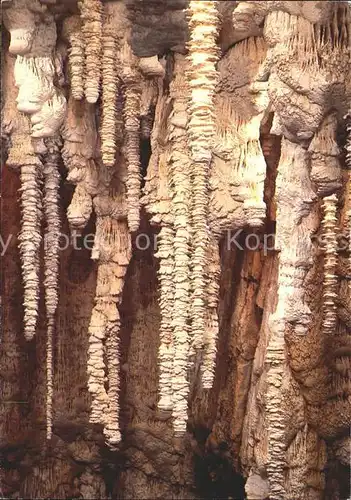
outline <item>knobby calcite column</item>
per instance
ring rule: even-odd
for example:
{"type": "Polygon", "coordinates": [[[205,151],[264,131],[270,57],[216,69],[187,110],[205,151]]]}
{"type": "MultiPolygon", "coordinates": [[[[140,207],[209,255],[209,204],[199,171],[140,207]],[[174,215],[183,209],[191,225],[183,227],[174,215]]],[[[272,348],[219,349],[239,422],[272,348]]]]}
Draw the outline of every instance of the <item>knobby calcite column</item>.
{"type": "MultiPolygon", "coordinates": [[[[215,129],[213,98],[218,77],[216,67],[219,54],[216,39],[218,32],[218,22],[217,1],[190,1],[188,13],[189,19],[190,39],[188,44],[190,65],[188,69],[189,93],[189,101],[188,105],[189,119],[187,126],[189,147],[192,161],[191,180],[191,194],[192,198],[191,221],[193,230],[192,239],[193,250],[191,263],[192,269],[192,294],[191,333],[193,348],[198,351],[203,345],[203,339],[205,328],[206,304],[206,271],[207,266],[206,251],[209,239],[207,223],[208,199],[208,185],[215,129]]],[[[178,429],[185,432],[185,426],[178,429]]]]}

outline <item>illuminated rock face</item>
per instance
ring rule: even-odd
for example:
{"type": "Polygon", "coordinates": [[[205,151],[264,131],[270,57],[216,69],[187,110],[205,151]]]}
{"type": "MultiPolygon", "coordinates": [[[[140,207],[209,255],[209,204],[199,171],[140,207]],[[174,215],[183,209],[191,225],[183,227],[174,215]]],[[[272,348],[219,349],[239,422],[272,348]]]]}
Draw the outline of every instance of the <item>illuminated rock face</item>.
{"type": "Polygon", "coordinates": [[[3,325],[0,382],[6,404],[0,422],[8,464],[19,442],[29,442],[30,450],[24,459],[16,456],[22,487],[13,467],[4,467],[5,496],[69,498],[195,498],[204,496],[197,483],[199,460],[211,478],[205,497],[242,497],[222,471],[236,467],[245,479],[247,499],[344,498],[344,472],[350,415],[350,152],[350,7],[344,2],[219,1],[121,1],[15,0],[2,2],[5,29],[2,120],[6,159],[1,217],[4,224],[2,289],[3,325]],[[105,482],[105,470],[120,463],[113,479],[105,482]],[[6,236],[17,233],[19,242],[6,245],[6,236]],[[208,472],[211,459],[219,469],[208,472]],[[42,440],[45,419],[47,444],[42,440]],[[18,210],[16,189],[21,194],[18,210]]]}

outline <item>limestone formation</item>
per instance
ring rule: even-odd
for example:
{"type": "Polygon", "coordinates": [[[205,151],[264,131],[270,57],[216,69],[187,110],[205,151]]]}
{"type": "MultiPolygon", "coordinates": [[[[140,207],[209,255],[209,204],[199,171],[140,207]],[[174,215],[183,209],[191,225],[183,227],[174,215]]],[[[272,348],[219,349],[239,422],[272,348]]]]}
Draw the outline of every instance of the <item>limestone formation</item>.
{"type": "Polygon", "coordinates": [[[207,225],[208,221],[207,213],[208,209],[208,179],[212,157],[212,150],[215,130],[214,115],[214,94],[217,78],[216,63],[218,59],[218,48],[216,42],[216,38],[218,34],[218,19],[217,2],[208,1],[190,1],[189,6],[189,20],[190,38],[188,47],[190,63],[187,76],[189,81],[189,100],[188,104],[189,118],[187,126],[189,147],[192,159],[191,182],[192,207],[191,214],[191,221],[193,229],[192,238],[192,293],[191,334],[195,349],[202,348],[205,325],[205,293],[206,281],[205,270],[207,266],[206,253],[209,238],[207,225]]]}
{"type": "Polygon", "coordinates": [[[5,455],[0,473],[0,495],[9,498],[143,498],[243,498],[280,500],[346,498],[350,416],[350,289],[351,167],[350,6],[348,2],[295,1],[115,0],[2,0],[3,16],[2,126],[1,231],[0,453],[5,455]],[[70,244],[60,249],[61,232],[70,244]]]}
{"type": "Polygon", "coordinates": [[[99,96],[100,89],[101,69],[102,43],[102,5],[100,0],[83,0],[79,2],[80,14],[82,21],[82,31],[84,43],[85,57],[84,86],[84,91],[86,99],[89,103],[96,103],[99,96]]]}
{"type": "Polygon", "coordinates": [[[58,168],[60,155],[59,154],[59,141],[57,139],[48,139],[46,144],[48,151],[43,161],[44,165],[43,170],[44,195],[43,200],[43,209],[46,225],[44,239],[45,243],[44,250],[44,275],[45,301],[47,324],[47,349],[46,353],[47,395],[47,403],[46,407],[47,415],[47,439],[51,439],[52,434],[53,414],[53,351],[56,313],[59,297],[58,298],[59,275],[59,243],[61,224],[60,225],[59,202],[59,192],[60,176],[58,168]]]}
{"type": "Polygon", "coordinates": [[[85,63],[84,40],[82,34],[82,22],[80,16],[72,16],[64,19],[63,32],[63,36],[66,38],[70,45],[68,54],[69,58],[70,77],[71,91],[73,98],[79,100],[83,98],[84,94],[84,79],[85,63]]]}

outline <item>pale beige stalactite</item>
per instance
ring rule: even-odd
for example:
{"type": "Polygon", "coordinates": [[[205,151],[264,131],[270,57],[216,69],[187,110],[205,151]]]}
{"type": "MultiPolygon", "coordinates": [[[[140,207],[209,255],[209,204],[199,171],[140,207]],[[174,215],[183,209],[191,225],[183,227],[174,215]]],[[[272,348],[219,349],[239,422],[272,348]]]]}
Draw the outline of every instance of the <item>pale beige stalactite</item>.
{"type": "Polygon", "coordinates": [[[76,101],[71,95],[68,101],[67,113],[62,131],[62,135],[64,142],[62,150],[62,157],[68,172],[67,180],[76,185],[73,197],[67,211],[67,215],[71,230],[81,232],[90,218],[92,211],[92,197],[97,193],[98,179],[98,170],[95,163],[97,139],[97,134],[95,120],[94,107],[84,100],[80,101],[76,101]]]}
{"type": "Polygon", "coordinates": [[[24,290],[24,335],[27,340],[31,340],[35,334],[38,315],[39,301],[39,253],[41,241],[42,199],[41,189],[43,166],[39,158],[35,153],[33,141],[30,136],[30,119],[17,111],[15,101],[17,92],[14,83],[14,70],[15,62],[14,58],[7,55],[4,61],[3,68],[4,95],[5,101],[2,127],[5,133],[11,134],[11,146],[7,160],[7,166],[19,169],[21,184],[20,192],[22,217],[21,218],[21,230],[19,236],[19,245],[21,257],[22,275],[24,290]]]}
{"type": "Polygon", "coordinates": [[[99,172],[99,185],[97,194],[93,200],[96,217],[96,232],[92,258],[98,261],[98,271],[95,301],[89,328],[88,371],[88,387],[92,397],[92,402],[90,418],[90,422],[100,422],[104,427],[104,434],[108,445],[113,448],[120,442],[121,438],[119,419],[119,395],[120,379],[119,350],[120,316],[118,308],[121,302],[124,280],[131,255],[131,241],[126,220],[127,214],[124,187],[126,169],[124,161],[120,158],[118,167],[117,178],[113,179],[114,171],[101,165],[99,172]],[[108,381],[108,389],[105,388],[105,374],[108,381]]]}
{"type": "Polygon", "coordinates": [[[207,302],[206,319],[204,337],[204,344],[201,369],[202,381],[204,389],[212,389],[216,364],[217,342],[219,330],[218,315],[217,309],[219,300],[219,282],[221,266],[219,248],[219,244],[216,238],[211,235],[208,250],[208,271],[207,302]]]}
{"type": "Polygon", "coordinates": [[[123,111],[125,127],[126,141],[125,148],[128,165],[127,186],[128,220],[129,230],[134,233],[139,228],[140,218],[140,190],[141,184],[140,161],[139,147],[140,129],[140,90],[134,86],[127,85],[124,92],[125,100],[123,111]]]}
{"type": "MultiPolygon", "coordinates": [[[[348,234],[349,240],[349,273],[351,273],[351,109],[347,114],[345,118],[346,122],[346,130],[347,136],[345,149],[346,151],[346,159],[345,159],[348,170],[347,187],[347,196],[346,201],[348,208],[346,222],[347,225],[346,230],[348,234]]],[[[351,296],[351,281],[349,281],[349,292],[351,296]]]]}
{"type": "Polygon", "coordinates": [[[115,14],[114,3],[109,3],[104,6],[102,44],[102,113],[100,134],[101,140],[101,148],[102,160],[105,166],[111,167],[114,165],[116,150],[116,132],[115,128],[116,108],[116,104],[118,93],[117,60],[116,62],[117,42],[117,37],[114,12],[115,14]]]}
{"type": "Polygon", "coordinates": [[[153,86],[152,82],[143,86],[142,102],[141,111],[145,116],[148,111],[148,107],[155,98],[154,94],[156,90],[155,116],[150,138],[152,152],[147,171],[146,180],[141,201],[150,215],[152,224],[161,227],[157,237],[157,251],[155,255],[159,260],[158,277],[160,316],[161,314],[160,337],[158,352],[159,382],[158,390],[159,396],[158,408],[162,411],[171,411],[173,407],[173,390],[172,386],[176,343],[174,335],[173,321],[175,294],[174,254],[174,216],[171,203],[172,191],[169,159],[171,154],[169,145],[167,141],[169,132],[168,121],[171,110],[169,95],[163,91],[162,79],[158,78],[153,86]]]}
{"type": "Polygon", "coordinates": [[[323,212],[322,229],[324,252],[324,263],[323,298],[323,314],[322,333],[325,335],[332,335],[335,330],[337,318],[336,304],[338,281],[336,274],[338,242],[337,237],[337,207],[338,197],[334,194],[329,196],[324,197],[322,206],[323,212]]]}
{"type": "Polygon", "coordinates": [[[123,83],[124,106],[123,109],[125,140],[124,146],[127,163],[127,181],[128,225],[131,232],[137,231],[140,221],[140,199],[141,191],[140,155],[139,153],[141,98],[142,88],[142,76],[139,70],[137,57],[133,53],[128,40],[128,36],[130,32],[129,22],[125,22],[128,29],[125,28],[124,37],[120,44],[120,49],[118,55],[118,73],[123,83]]]}
{"type": "Polygon", "coordinates": [[[81,0],[79,3],[80,13],[83,25],[82,30],[84,42],[85,55],[84,91],[86,99],[89,103],[96,103],[99,97],[101,73],[102,39],[102,4],[100,0],[81,0]]]}
{"type": "Polygon", "coordinates": [[[79,100],[83,98],[84,94],[84,79],[85,63],[84,40],[82,30],[82,19],[77,15],[66,18],[63,23],[63,29],[62,36],[69,42],[70,46],[68,53],[71,93],[73,98],[79,100]]]}
{"type": "Polygon", "coordinates": [[[104,165],[111,167],[114,165],[118,138],[116,125],[117,115],[117,103],[119,92],[121,92],[121,58],[120,53],[129,25],[124,4],[119,2],[112,2],[105,4],[103,14],[102,51],[102,113],[100,134],[101,138],[101,152],[104,165]]]}
{"type": "Polygon", "coordinates": [[[43,164],[33,155],[31,163],[27,160],[25,164],[21,165],[20,169],[21,189],[20,187],[22,212],[21,221],[21,231],[19,237],[19,245],[22,262],[22,276],[24,287],[24,333],[26,340],[31,340],[35,334],[38,315],[39,299],[39,252],[41,241],[42,198],[41,191],[43,164]]]}
{"type": "Polygon", "coordinates": [[[189,174],[191,163],[187,140],[187,99],[189,87],[186,75],[186,70],[189,64],[185,57],[180,55],[175,55],[174,73],[170,88],[170,96],[173,101],[173,108],[168,121],[168,140],[170,151],[167,161],[169,172],[171,192],[171,209],[173,214],[174,228],[174,234],[172,243],[174,256],[174,298],[172,316],[172,326],[174,342],[174,352],[172,378],[173,406],[173,427],[176,434],[182,434],[186,428],[189,390],[188,370],[189,362],[189,332],[190,294],[190,288],[191,224],[190,220],[191,198],[191,185],[189,174]]]}
{"type": "Polygon", "coordinates": [[[53,338],[55,331],[55,316],[58,303],[59,271],[59,243],[60,233],[59,192],[60,179],[59,168],[59,141],[56,139],[46,141],[47,152],[43,160],[44,166],[43,172],[44,182],[44,190],[43,205],[45,221],[44,254],[44,279],[45,301],[47,324],[46,370],[47,384],[46,407],[47,439],[51,439],[52,433],[53,411],[53,338]]]}
{"type": "Polygon", "coordinates": [[[159,90],[158,82],[162,79],[152,78],[145,78],[142,83],[142,89],[140,107],[140,135],[141,139],[150,139],[153,125],[154,121],[154,112],[156,107],[159,90]]]}
{"type": "Polygon", "coordinates": [[[340,163],[340,148],[336,142],[336,138],[338,123],[336,115],[334,113],[327,116],[323,121],[320,127],[314,136],[308,148],[311,160],[311,179],[316,186],[316,191],[319,196],[325,196],[334,192],[342,186],[342,173],[340,163]]]}
{"type": "Polygon", "coordinates": [[[192,203],[191,220],[193,232],[192,273],[192,288],[193,292],[191,318],[191,333],[194,349],[202,348],[205,325],[206,270],[207,266],[206,253],[208,242],[208,185],[215,129],[213,97],[217,80],[216,64],[219,56],[219,50],[216,43],[219,26],[217,2],[213,1],[195,1],[190,1],[188,9],[190,36],[188,44],[190,62],[187,76],[189,83],[189,95],[188,110],[189,114],[188,129],[188,140],[192,161],[191,179],[192,185],[191,189],[192,203]]]}
{"type": "Polygon", "coordinates": [[[308,154],[301,146],[283,139],[276,186],[278,207],[276,234],[276,249],[280,250],[279,257],[278,292],[276,309],[269,319],[270,333],[265,362],[267,367],[267,389],[265,399],[267,434],[267,470],[270,487],[270,498],[276,500],[284,498],[289,492],[285,483],[286,423],[284,389],[289,371],[285,338],[287,333],[297,341],[305,337],[311,326],[311,311],[305,301],[304,281],[308,270],[312,264],[312,247],[311,236],[317,225],[317,218],[313,206],[316,196],[312,190],[311,183],[308,176],[308,154]]]}
{"type": "Polygon", "coordinates": [[[266,206],[263,198],[266,173],[266,164],[260,143],[260,127],[267,117],[267,108],[269,104],[267,82],[258,81],[266,57],[267,49],[263,38],[249,38],[231,47],[218,64],[219,78],[215,99],[216,129],[214,144],[214,156],[210,179],[210,199],[209,224],[212,232],[218,236],[246,225],[253,227],[262,226],[266,216],[266,206]]]}
{"type": "Polygon", "coordinates": [[[108,215],[104,216],[98,214],[98,225],[96,237],[97,241],[97,254],[93,256],[99,259],[99,263],[95,304],[89,330],[90,335],[89,342],[89,381],[88,386],[92,396],[92,405],[90,421],[94,422],[98,421],[104,425],[104,434],[109,446],[114,447],[120,442],[121,438],[119,422],[119,394],[120,382],[119,345],[120,317],[118,307],[121,301],[125,275],[131,255],[131,243],[127,225],[125,220],[117,220],[108,215]],[[103,374],[104,352],[106,356],[107,362],[106,370],[108,381],[108,389],[105,393],[103,374]],[[98,365],[93,354],[94,349],[100,352],[98,365]],[[99,312],[100,322],[94,324],[93,320],[99,312]],[[104,407],[100,407],[101,398],[104,402],[104,407]]]}
{"type": "Polygon", "coordinates": [[[158,235],[157,242],[157,252],[155,255],[159,260],[158,280],[160,297],[159,301],[161,314],[160,335],[160,342],[158,354],[159,372],[159,396],[158,409],[166,411],[173,410],[173,390],[174,376],[175,350],[177,346],[175,335],[173,332],[173,306],[175,298],[174,281],[174,250],[173,246],[174,236],[174,230],[171,224],[163,224],[158,235]]]}
{"type": "MultiPolygon", "coordinates": [[[[55,63],[59,60],[55,59],[56,33],[56,24],[53,16],[43,5],[40,12],[40,22],[36,27],[34,34],[31,39],[30,49],[23,56],[20,51],[17,55],[14,71],[16,84],[18,88],[17,106],[19,111],[30,115],[32,126],[32,137],[41,138],[54,136],[62,124],[66,110],[66,101],[62,93],[55,87],[54,82],[56,71],[55,63]]],[[[12,8],[6,12],[11,12],[12,8]]]]}

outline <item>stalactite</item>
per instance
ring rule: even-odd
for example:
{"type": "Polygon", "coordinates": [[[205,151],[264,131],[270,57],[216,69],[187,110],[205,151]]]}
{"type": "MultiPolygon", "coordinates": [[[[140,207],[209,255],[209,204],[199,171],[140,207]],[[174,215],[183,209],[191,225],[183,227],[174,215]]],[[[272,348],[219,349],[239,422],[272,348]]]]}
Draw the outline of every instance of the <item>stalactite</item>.
{"type": "Polygon", "coordinates": [[[140,109],[140,92],[133,87],[128,86],[125,90],[125,102],[123,112],[125,119],[126,147],[126,155],[128,163],[127,188],[128,216],[128,225],[131,232],[137,231],[140,220],[140,191],[141,183],[140,164],[139,145],[140,123],[139,117],[140,109]]]}
{"type": "Polygon", "coordinates": [[[174,234],[172,243],[174,258],[174,296],[172,316],[172,325],[174,341],[174,353],[172,381],[174,429],[176,434],[181,434],[186,429],[189,386],[188,375],[190,291],[190,254],[191,231],[190,220],[191,186],[189,175],[191,164],[188,148],[186,128],[187,118],[187,99],[189,88],[185,73],[188,63],[185,57],[175,56],[174,76],[170,86],[170,96],[173,100],[173,110],[170,116],[168,128],[168,137],[170,152],[168,163],[172,201],[171,206],[174,223],[174,234]]]}
{"type": "Polygon", "coordinates": [[[299,343],[307,335],[311,321],[311,311],[306,302],[304,284],[307,273],[311,266],[312,245],[311,238],[312,232],[316,230],[318,221],[312,210],[316,196],[312,189],[308,171],[308,153],[299,145],[283,139],[276,186],[278,206],[275,249],[280,251],[279,258],[277,301],[275,310],[269,319],[270,334],[266,352],[267,384],[265,399],[265,409],[267,432],[267,471],[270,488],[270,499],[278,500],[289,494],[285,480],[286,426],[284,388],[289,372],[287,353],[286,338],[289,334],[290,342],[299,343]]]}
{"type": "Polygon", "coordinates": [[[174,251],[173,247],[174,235],[174,230],[172,225],[163,224],[158,236],[158,249],[155,256],[160,260],[158,274],[160,297],[159,301],[161,314],[160,335],[160,342],[158,354],[158,360],[160,373],[159,378],[159,398],[158,409],[168,411],[173,409],[173,399],[174,369],[176,350],[178,346],[176,333],[173,333],[173,306],[175,298],[174,273],[174,251]]]}
{"type": "Polygon", "coordinates": [[[82,31],[84,39],[85,55],[85,75],[84,89],[86,100],[90,103],[96,103],[99,97],[101,73],[102,37],[102,5],[100,0],[81,0],[79,3],[81,17],[83,24],[82,31]]]}
{"type": "Polygon", "coordinates": [[[22,262],[22,274],[24,289],[24,333],[26,340],[31,340],[35,334],[38,315],[39,301],[39,252],[41,241],[41,220],[42,216],[41,201],[41,186],[43,166],[39,159],[33,158],[32,163],[28,163],[22,165],[20,170],[21,188],[20,187],[21,197],[22,214],[21,223],[21,231],[19,237],[19,245],[22,262]]]}
{"type": "Polygon", "coordinates": [[[311,180],[316,184],[316,191],[319,196],[326,196],[334,192],[342,186],[342,172],[339,158],[340,156],[340,149],[336,141],[336,135],[338,123],[336,115],[333,113],[325,118],[319,129],[315,134],[309,146],[308,150],[311,156],[311,180]]]}
{"type": "Polygon", "coordinates": [[[116,102],[118,91],[118,85],[116,61],[117,42],[116,29],[114,22],[113,9],[113,3],[105,5],[102,41],[102,118],[100,134],[101,138],[101,151],[103,163],[107,166],[111,167],[114,163],[116,150],[115,124],[116,108],[116,102]]]}
{"type": "Polygon", "coordinates": [[[217,343],[219,327],[217,310],[219,299],[219,279],[221,266],[218,241],[212,236],[210,239],[208,250],[208,272],[207,304],[204,340],[204,349],[201,369],[202,375],[202,382],[204,389],[211,389],[213,384],[216,363],[217,343]]]}
{"type": "MultiPolygon", "coordinates": [[[[349,274],[351,274],[351,109],[346,116],[346,124],[347,140],[345,150],[346,148],[346,165],[348,170],[347,183],[348,183],[347,190],[347,199],[346,201],[348,205],[347,218],[347,225],[346,230],[348,234],[349,240],[349,274]]],[[[351,279],[349,282],[349,292],[351,296],[351,279]]]]}
{"type": "Polygon", "coordinates": [[[202,348],[205,326],[205,296],[206,278],[205,274],[207,269],[206,252],[208,241],[207,215],[208,205],[208,181],[212,156],[213,139],[215,132],[213,100],[213,96],[217,80],[216,63],[218,59],[218,48],[216,44],[216,38],[218,31],[218,18],[217,5],[215,1],[190,1],[188,13],[189,17],[190,39],[188,46],[190,66],[188,74],[190,91],[188,107],[189,111],[188,134],[189,146],[193,163],[191,174],[192,190],[191,195],[193,199],[191,217],[193,232],[192,275],[192,292],[191,333],[195,349],[202,348]]]}
{"type": "Polygon", "coordinates": [[[85,227],[92,213],[92,197],[97,193],[98,181],[98,170],[95,164],[97,137],[94,112],[93,106],[84,101],[75,101],[72,96],[69,99],[67,113],[62,132],[62,136],[64,141],[62,152],[62,157],[68,172],[67,180],[77,185],[70,205],[67,211],[67,216],[71,229],[80,232],[85,227]]]}
{"type": "Polygon", "coordinates": [[[14,72],[15,74],[16,85],[19,89],[17,100],[17,104],[18,110],[30,115],[32,126],[32,137],[39,138],[54,136],[59,129],[63,121],[66,110],[66,101],[62,93],[58,90],[54,84],[56,73],[54,52],[56,43],[56,24],[52,15],[45,11],[43,22],[38,25],[32,40],[30,51],[23,55],[18,54],[16,58],[15,68],[14,72]]]}
{"type": "MultiPolygon", "coordinates": [[[[159,81],[155,111],[155,117],[150,139],[152,152],[147,172],[146,181],[141,201],[151,216],[151,223],[162,226],[157,238],[157,252],[155,256],[159,259],[158,279],[159,289],[159,301],[161,318],[160,333],[160,340],[158,352],[159,378],[159,397],[158,408],[162,411],[170,411],[173,407],[173,392],[172,383],[174,371],[174,364],[176,341],[173,331],[173,320],[175,296],[174,253],[174,217],[171,205],[171,183],[168,160],[169,156],[169,150],[167,146],[168,120],[170,111],[168,94],[163,93],[161,78],[159,81]]],[[[146,112],[150,101],[152,88],[144,86],[143,107],[146,112]]]]}
{"type": "Polygon", "coordinates": [[[336,304],[338,280],[336,274],[338,241],[337,240],[337,219],[336,214],[338,197],[334,194],[323,198],[323,216],[322,225],[324,249],[324,270],[323,293],[323,302],[324,314],[322,328],[323,335],[332,335],[335,329],[337,318],[336,304]]]}
{"type": "Polygon", "coordinates": [[[150,77],[158,77],[163,78],[165,75],[165,70],[163,66],[156,55],[155,56],[149,57],[144,57],[140,58],[139,63],[139,67],[142,73],[147,76],[150,77]]]}
{"type": "MultiPolygon", "coordinates": [[[[2,12],[4,24],[10,33],[11,37],[9,49],[9,52],[16,55],[23,55],[30,52],[35,34],[37,21],[37,16],[36,12],[39,13],[42,8],[38,0],[16,0],[10,4],[7,9],[2,12]]],[[[3,3],[2,1],[1,7],[3,7],[3,3]]]]}
{"type": "Polygon", "coordinates": [[[154,120],[154,111],[156,106],[159,90],[157,82],[161,79],[151,78],[153,79],[146,79],[143,81],[141,97],[140,108],[140,116],[141,120],[140,125],[141,139],[150,139],[151,135],[152,128],[154,120]]]}
{"type": "Polygon", "coordinates": [[[51,439],[52,431],[52,422],[53,414],[52,410],[53,402],[53,337],[55,330],[55,316],[58,303],[59,249],[60,227],[59,202],[59,192],[60,176],[58,168],[59,157],[58,144],[58,140],[47,140],[46,144],[48,151],[44,159],[44,193],[43,204],[45,220],[44,272],[45,304],[46,308],[47,328],[46,368],[47,380],[47,396],[46,408],[47,430],[47,439],[51,439]]]}
{"type": "Polygon", "coordinates": [[[74,99],[79,100],[83,98],[84,94],[84,79],[85,61],[84,42],[82,34],[82,24],[80,16],[72,16],[65,19],[63,25],[63,37],[67,39],[70,44],[69,55],[69,66],[70,78],[71,92],[74,99]]]}
{"type": "Polygon", "coordinates": [[[92,251],[92,258],[98,261],[98,271],[95,304],[92,314],[89,329],[88,370],[89,377],[88,386],[92,396],[92,401],[90,421],[94,423],[98,422],[104,425],[104,434],[109,447],[114,448],[121,440],[119,421],[119,343],[120,317],[118,308],[121,302],[124,280],[131,254],[131,242],[126,221],[126,209],[125,196],[123,187],[126,173],[125,166],[123,162],[119,167],[118,180],[113,180],[113,171],[101,166],[99,177],[99,192],[94,198],[94,209],[97,217],[94,247],[92,251]],[[108,391],[105,387],[105,371],[108,379],[108,391]],[[105,366],[105,357],[107,362],[105,366]]]}

